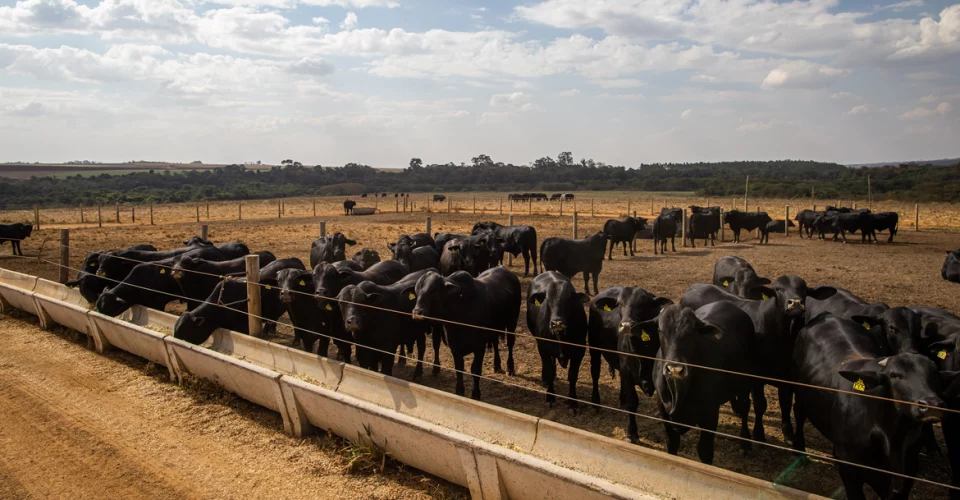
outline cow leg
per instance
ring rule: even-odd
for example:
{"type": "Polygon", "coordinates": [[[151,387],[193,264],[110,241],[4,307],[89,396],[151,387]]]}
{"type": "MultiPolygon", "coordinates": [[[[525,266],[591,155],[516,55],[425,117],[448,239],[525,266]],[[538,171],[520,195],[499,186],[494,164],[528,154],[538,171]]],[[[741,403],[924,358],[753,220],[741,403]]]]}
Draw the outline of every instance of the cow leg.
{"type": "Polygon", "coordinates": [[[920,442],[928,454],[942,456],[942,453],[933,430],[933,424],[923,424],[921,428],[921,435],[920,442]]]}
{"type": "Polygon", "coordinates": [[[632,444],[637,444],[639,439],[638,429],[635,414],[639,404],[639,400],[634,381],[632,375],[627,371],[622,371],[620,379],[620,408],[629,412],[628,415],[628,423],[627,438],[632,444]]]}
{"type": "Polygon", "coordinates": [[[629,241],[630,252],[630,256],[635,256],[635,243],[636,239],[635,238],[635,234],[634,234],[629,241]]]}
{"type": "Polygon", "coordinates": [[[584,282],[584,293],[589,295],[589,273],[586,271],[583,272],[584,282]]]}
{"type": "Polygon", "coordinates": [[[599,294],[598,289],[598,280],[599,272],[594,272],[593,275],[593,279],[594,295],[598,295],[599,294]]]}
{"type": "Polygon", "coordinates": [[[541,376],[542,382],[546,389],[546,401],[549,407],[553,408],[556,400],[555,393],[554,382],[556,375],[556,361],[548,351],[552,348],[543,341],[538,341],[538,349],[542,365],[541,376]]]}
{"type": "Polygon", "coordinates": [[[691,237],[689,239],[691,246],[691,248],[696,248],[695,242],[695,238],[691,237]]]}
{"type": "Polygon", "coordinates": [[[675,241],[675,235],[671,235],[671,244],[672,252],[676,252],[675,241]]]}
{"type": "Polygon", "coordinates": [[[625,240],[621,242],[623,247],[623,253],[626,258],[627,255],[627,250],[628,242],[629,241],[625,240]]]}
{"type": "Polygon", "coordinates": [[[764,392],[764,384],[760,382],[754,383],[752,394],[753,398],[754,412],[755,417],[753,435],[753,440],[760,442],[766,442],[765,433],[763,425],[763,416],[767,409],[767,401],[764,392]]]}
{"type": "Polygon", "coordinates": [[[752,448],[752,445],[750,440],[749,423],[750,395],[750,390],[748,389],[732,399],[730,403],[734,413],[740,417],[741,423],[740,437],[743,438],[739,443],[745,457],[752,448]]]}
{"type": "Polygon", "coordinates": [[[394,363],[394,355],[391,351],[391,354],[379,353],[379,361],[381,372],[386,375],[392,376],[392,372],[394,363]]]}
{"type": "Polygon", "coordinates": [[[417,349],[417,361],[412,380],[417,381],[421,380],[423,372],[423,360],[425,356],[426,344],[426,335],[421,331],[415,342],[417,349]]]}
{"type": "Polygon", "coordinates": [[[838,463],[837,468],[843,484],[847,500],[865,500],[866,498],[863,491],[864,481],[862,474],[858,467],[838,463]]]}
{"type": "Polygon", "coordinates": [[[778,389],[779,400],[780,404],[782,425],[782,431],[785,439],[791,442],[795,440],[794,429],[792,425],[790,416],[792,404],[793,394],[792,388],[788,386],[785,386],[778,389]]]}
{"type": "MultiPolygon", "coordinates": [[[[405,367],[406,363],[406,359],[408,355],[407,352],[406,343],[401,341],[398,347],[399,357],[397,364],[402,367],[405,367]]],[[[412,354],[412,349],[410,351],[412,354]]]]}
{"type": "Polygon", "coordinates": [[[494,373],[503,373],[500,354],[499,349],[499,335],[495,335],[490,345],[492,345],[494,356],[494,373]]]}
{"type": "MultiPolygon", "coordinates": [[[[799,398],[794,405],[794,416],[796,423],[796,427],[793,442],[793,449],[797,451],[805,451],[805,442],[804,427],[806,418],[803,403],[799,398]]],[[[782,408],[781,411],[785,411],[782,408]]]]}
{"type": "Polygon", "coordinates": [[[506,340],[508,351],[507,369],[507,373],[510,377],[516,375],[515,368],[514,353],[513,355],[516,338],[516,334],[512,332],[508,332],[506,335],[506,340]]]}
{"type": "Polygon", "coordinates": [[[464,356],[462,355],[454,354],[453,356],[455,371],[456,369],[456,384],[455,393],[459,396],[465,396],[465,389],[463,377],[465,363],[464,362],[464,356]]]}
{"type": "Polygon", "coordinates": [[[612,253],[615,246],[616,245],[613,239],[609,239],[609,244],[608,255],[606,256],[606,260],[612,260],[612,253]]]}
{"type": "Polygon", "coordinates": [[[442,326],[437,325],[432,328],[432,342],[434,354],[433,362],[432,375],[439,375],[440,371],[440,361],[439,357],[440,347],[442,343],[442,337],[443,333],[442,326]]]}
{"type": "Polygon", "coordinates": [[[572,348],[573,354],[570,358],[570,364],[567,371],[568,385],[568,394],[569,398],[567,402],[569,408],[574,409],[578,407],[577,394],[577,390],[576,392],[579,371],[585,352],[584,348],[575,347],[577,348],[572,348]]]}
{"type": "Polygon", "coordinates": [[[658,244],[658,240],[656,236],[657,235],[654,235],[653,242],[654,254],[657,255],[658,251],[658,247],[657,249],[658,244]]]}
{"type": "MultiPolygon", "coordinates": [[[[601,352],[592,348],[590,350],[590,371],[592,379],[592,387],[591,402],[598,405],[601,403],[598,383],[600,374],[602,358],[601,352]]],[[[594,408],[599,412],[599,405],[594,408]]],[[[958,448],[958,455],[960,455],[960,448],[958,448]]]]}
{"type": "MultiPolygon", "coordinates": [[[[719,414],[719,408],[708,409],[706,414],[702,416],[698,426],[701,428],[697,447],[698,455],[702,463],[710,465],[713,461],[714,456],[715,432],[718,426],[719,414]]],[[[740,401],[748,407],[749,401],[740,401]]],[[[749,441],[745,441],[746,444],[749,445],[749,441]]]]}
{"type": "Polygon", "coordinates": [[[473,378],[473,388],[471,398],[475,400],[481,400],[480,385],[480,377],[483,363],[484,349],[481,347],[474,352],[474,357],[472,362],[471,371],[473,378]]]}

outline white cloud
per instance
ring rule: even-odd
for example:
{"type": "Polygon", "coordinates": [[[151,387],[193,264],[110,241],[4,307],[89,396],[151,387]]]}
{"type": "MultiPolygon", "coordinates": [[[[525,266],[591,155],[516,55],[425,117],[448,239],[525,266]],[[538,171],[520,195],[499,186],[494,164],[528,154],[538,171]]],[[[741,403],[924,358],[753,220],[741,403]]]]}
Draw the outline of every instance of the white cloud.
{"type": "Polygon", "coordinates": [[[524,92],[514,92],[505,94],[494,94],[489,101],[489,106],[496,108],[508,108],[512,110],[527,112],[540,109],[535,104],[531,102],[531,96],[524,92]]]}
{"type": "Polygon", "coordinates": [[[579,89],[575,88],[569,90],[557,92],[556,96],[557,95],[561,97],[574,97],[580,94],[581,92],[579,89]]]}
{"type": "Polygon", "coordinates": [[[793,125],[793,122],[789,121],[769,120],[764,121],[760,121],[744,123],[741,123],[736,130],[739,133],[763,131],[769,130],[778,127],[793,125]]]}
{"type": "Polygon", "coordinates": [[[680,118],[683,120],[687,120],[693,113],[693,109],[688,108],[682,112],[681,111],[680,118]]]}
{"type": "Polygon", "coordinates": [[[802,60],[787,62],[772,71],[763,79],[762,88],[819,88],[827,86],[848,74],[848,70],[835,68],[802,60]]]}
{"type": "Polygon", "coordinates": [[[637,79],[609,79],[607,80],[593,80],[590,82],[599,87],[609,89],[637,88],[646,85],[646,83],[637,79]]]}
{"type": "Polygon", "coordinates": [[[937,106],[936,111],[941,115],[945,115],[951,108],[951,103],[947,102],[942,102],[937,106]]]}
{"type": "Polygon", "coordinates": [[[932,117],[938,115],[946,115],[951,109],[951,103],[947,102],[941,102],[937,107],[933,109],[918,107],[904,113],[899,116],[900,119],[905,120],[918,120],[932,117]]]}
{"type": "Polygon", "coordinates": [[[844,114],[848,116],[855,116],[868,113],[871,111],[871,107],[868,105],[857,105],[845,113],[844,114]]]}
{"type": "Polygon", "coordinates": [[[348,12],[343,22],[340,23],[340,28],[343,30],[349,31],[357,29],[358,25],[358,18],[355,12],[348,12]]]}
{"type": "Polygon", "coordinates": [[[879,7],[877,10],[881,11],[888,10],[901,11],[910,8],[924,6],[924,0],[906,0],[899,2],[879,7]]]}
{"type": "Polygon", "coordinates": [[[30,102],[11,106],[4,110],[5,114],[22,117],[36,117],[46,114],[46,107],[39,102],[31,101],[30,102]]]}
{"type": "Polygon", "coordinates": [[[850,92],[842,91],[844,92],[838,92],[831,95],[831,99],[838,100],[847,100],[845,99],[854,100],[859,100],[862,98],[858,95],[854,94],[850,92]]]}
{"type": "Polygon", "coordinates": [[[321,6],[338,6],[346,8],[386,7],[391,8],[397,7],[401,4],[394,0],[299,0],[302,4],[321,6]]]}
{"type": "Polygon", "coordinates": [[[937,97],[931,94],[923,97],[919,99],[919,102],[922,103],[926,104],[934,102],[937,100],[937,97]]]}
{"type": "Polygon", "coordinates": [[[313,17],[311,21],[315,24],[322,25],[327,25],[329,24],[329,20],[323,17],[313,17]]]}
{"type": "Polygon", "coordinates": [[[601,93],[596,96],[603,99],[609,99],[631,101],[636,101],[645,100],[645,95],[637,93],[621,94],[601,93]]]}

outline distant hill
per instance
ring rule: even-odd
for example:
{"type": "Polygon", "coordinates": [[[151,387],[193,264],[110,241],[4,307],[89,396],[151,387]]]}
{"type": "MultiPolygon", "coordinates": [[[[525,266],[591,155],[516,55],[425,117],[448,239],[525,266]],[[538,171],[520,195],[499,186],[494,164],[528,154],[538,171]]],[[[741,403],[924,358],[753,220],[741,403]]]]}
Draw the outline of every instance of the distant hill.
{"type": "Polygon", "coordinates": [[[901,161],[893,161],[874,163],[850,164],[846,166],[852,167],[866,167],[870,168],[888,166],[911,165],[926,165],[943,166],[954,165],[960,163],[960,158],[947,158],[949,159],[927,160],[901,161]]]}

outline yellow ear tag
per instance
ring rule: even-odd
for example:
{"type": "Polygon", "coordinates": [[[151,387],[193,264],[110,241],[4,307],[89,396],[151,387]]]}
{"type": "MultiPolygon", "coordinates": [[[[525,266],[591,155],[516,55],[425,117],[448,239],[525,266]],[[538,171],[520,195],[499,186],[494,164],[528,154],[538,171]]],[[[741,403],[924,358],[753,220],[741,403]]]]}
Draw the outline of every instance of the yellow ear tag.
{"type": "Polygon", "coordinates": [[[89,267],[93,268],[97,267],[97,264],[92,262],[91,262],[89,267]]]}
{"type": "Polygon", "coordinates": [[[724,279],[723,284],[724,287],[728,287],[729,285],[729,281],[724,279]]]}
{"type": "Polygon", "coordinates": [[[457,249],[455,248],[450,248],[451,253],[456,253],[457,251],[457,249]]]}
{"type": "Polygon", "coordinates": [[[863,322],[863,326],[866,330],[870,330],[871,329],[870,324],[866,321],[863,322]]]}
{"type": "Polygon", "coordinates": [[[301,280],[297,283],[301,286],[305,286],[305,281],[303,280],[301,280]]]}
{"type": "Polygon", "coordinates": [[[99,271],[95,274],[99,277],[101,277],[105,276],[105,273],[101,271],[99,271]]]}
{"type": "Polygon", "coordinates": [[[271,286],[267,285],[265,285],[265,289],[267,290],[271,290],[272,289],[271,286]]]}
{"type": "Polygon", "coordinates": [[[765,294],[761,294],[762,300],[769,300],[769,296],[768,296],[765,294]]]}
{"type": "Polygon", "coordinates": [[[408,299],[411,300],[411,301],[416,299],[416,295],[415,294],[411,292],[408,296],[408,299]]]}
{"type": "Polygon", "coordinates": [[[861,392],[865,391],[865,385],[862,379],[858,379],[853,385],[853,389],[854,389],[861,392]]]}
{"type": "Polygon", "coordinates": [[[651,338],[648,333],[644,330],[641,330],[641,335],[640,337],[643,342],[648,342],[652,339],[651,338]]]}
{"type": "Polygon", "coordinates": [[[166,269],[165,268],[161,268],[159,272],[160,274],[164,274],[166,273],[166,269]]]}
{"type": "Polygon", "coordinates": [[[535,299],[534,305],[538,307],[542,304],[538,301],[540,300],[535,299]]]}
{"type": "Polygon", "coordinates": [[[330,304],[326,304],[325,307],[325,308],[327,311],[331,311],[333,310],[330,304]]]}
{"type": "Polygon", "coordinates": [[[604,305],[603,307],[604,311],[611,312],[609,311],[613,311],[612,310],[609,305],[604,305]]]}
{"type": "Polygon", "coordinates": [[[946,358],[947,354],[948,353],[944,350],[942,350],[937,353],[937,357],[942,360],[946,358]]]}

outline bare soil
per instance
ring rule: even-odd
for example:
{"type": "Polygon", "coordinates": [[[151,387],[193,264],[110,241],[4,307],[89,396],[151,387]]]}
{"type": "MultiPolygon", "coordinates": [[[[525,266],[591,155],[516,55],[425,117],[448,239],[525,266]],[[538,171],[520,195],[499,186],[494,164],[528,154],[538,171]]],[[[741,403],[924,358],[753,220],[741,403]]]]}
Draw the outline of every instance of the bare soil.
{"type": "MultiPolygon", "coordinates": [[[[634,285],[677,300],[691,283],[711,281],[714,261],[725,255],[738,255],[750,261],[760,274],[772,278],[787,274],[803,276],[810,285],[830,284],[849,289],[870,301],[881,300],[891,305],[928,305],[960,312],[960,295],[956,285],[943,281],[939,275],[945,251],[960,246],[958,235],[943,230],[915,232],[903,222],[895,243],[860,245],[858,237],[846,244],[800,239],[793,230],[791,236],[771,235],[770,244],[760,246],[745,234],[743,243],[724,243],[712,247],[682,248],[677,241],[678,252],[654,257],[649,240],[638,241],[638,254],[632,258],[615,251],[614,260],[605,262],[599,286],[634,285]]],[[[493,373],[491,354],[484,358],[484,375],[522,387],[513,387],[488,381],[481,382],[483,401],[616,438],[625,437],[626,416],[611,409],[596,410],[584,405],[575,413],[562,406],[547,408],[540,383],[540,361],[532,338],[520,336],[516,346],[517,376],[493,373]]],[[[822,495],[831,495],[841,486],[833,467],[828,461],[814,460],[794,465],[795,454],[757,444],[745,458],[735,440],[719,439],[714,465],[822,495]]],[[[216,241],[242,240],[253,250],[269,249],[279,257],[295,256],[307,261],[311,242],[318,234],[318,224],[308,206],[281,219],[210,221],[210,238],[216,241]]],[[[168,249],[199,232],[199,223],[178,223],[97,228],[71,229],[72,265],[78,268],[86,252],[147,242],[168,249]]],[[[423,231],[426,214],[390,213],[367,217],[324,216],[328,232],[341,231],[358,241],[359,247],[373,248],[388,258],[387,241],[394,241],[399,234],[423,231]]],[[[567,212],[560,218],[554,203],[552,215],[525,215],[516,210],[515,223],[535,225],[540,240],[552,236],[570,237],[573,223],[567,212]]],[[[432,232],[468,232],[476,220],[508,221],[492,206],[493,215],[473,215],[469,203],[460,214],[432,214],[432,232]]],[[[768,390],[769,408],[764,419],[769,443],[789,448],[780,431],[780,413],[775,392],[768,390]]],[[[0,265],[56,280],[56,268],[44,262],[0,256],[0,265]]],[[[945,457],[923,455],[920,476],[940,482],[949,482],[949,467],[945,457]]],[[[45,229],[23,244],[25,254],[36,256],[45,238],[51,238],[42,249],[42,259],[55,260],[55,231],[45,229]]],[[[662,450],[664,445],[662,425],[651,419],[639,419],[641,445],[662,450]]],[[[602,403],[618,407],[619,381],[610,378],[605,365],[601,382],[602,403]]],[[[434,377],[427,372],[422,383],[453,393],[455,374],[446,370],[434,377]]],[[[579,228],[580,237],[598,231],[607,217],[588,217],[581,200],[579,228]]],[[[809,449],[829,456],[832,446],[811,427],[807,432],[809,449]]],[[[736,435],[740,427],[729,408],[723,410],[719,431],[736,435]]],[[[589,364],[586,359],[579,374],[578,395],[589,399],[590,385],[589,364]]],[[[914,489],[914,498],[943,497],[945,489],[918,483],[914,489]]],[[[696,460],[696,432],[684,436],[680,455],[696,460]]],[[[640,414],[657,416],[655,400],[641,397],[640,414]]],[[[558,374],[557,393],[566,394],[565,372],[558,374]]],[[[453,366],[446,349],[440,351],[443,367],[453,366]]],[[[409,379],[413,369],[396,369],[393,375],[409,379]]],[[[276,342],[290,342],[290,332],[282,328],[276,342]]],[[[522,257],[514,260],[512,270],[522,274],[522,257]]],[[[960,210],[942,211],[950,221],[960,210]]],[[[579,289],[583,284],[579,275],[572,280],[579,289]]],[[[519,333],[528,334],[522,319],[519,333]]],[[[134,393],[127,396],[136,401],[140,396],[134,393]]],[[[530,278],[521,278],[524,289],[530,278]]],[[[275,452],[284,453],[282,445],[275,452]]]]}

